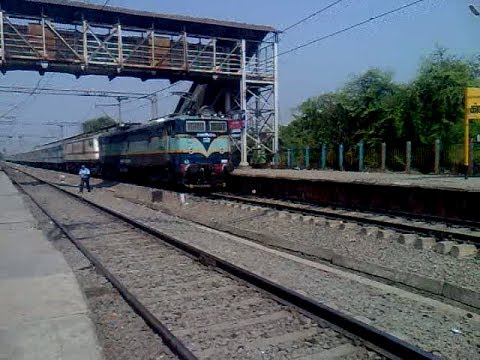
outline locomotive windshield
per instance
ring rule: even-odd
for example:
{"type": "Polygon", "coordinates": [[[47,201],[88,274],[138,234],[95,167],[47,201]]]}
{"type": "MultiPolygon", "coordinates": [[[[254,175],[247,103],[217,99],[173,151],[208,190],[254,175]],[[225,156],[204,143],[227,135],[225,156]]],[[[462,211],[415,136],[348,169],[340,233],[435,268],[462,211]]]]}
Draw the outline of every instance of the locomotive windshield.
{"type": "Polygon", "coordinates": [[[186,123],[186,132],[197,133],[209,131],[209,132],[220,133],[226,133],[228,129],[227,121],[215,120],[208,121],[200,120],[187,120],[186,123]]]}
{"type": "Polygon", "coordinates": [[[186,132],[205,132],[206,130],[206,125],[205,121],[186,121],[186,132]]]}
{"type": "Polygon", "coordinates": [[[225,121],[210,121],[209,124],[209,131],[214,132],[227,132],[227,122],[225,121]]]}

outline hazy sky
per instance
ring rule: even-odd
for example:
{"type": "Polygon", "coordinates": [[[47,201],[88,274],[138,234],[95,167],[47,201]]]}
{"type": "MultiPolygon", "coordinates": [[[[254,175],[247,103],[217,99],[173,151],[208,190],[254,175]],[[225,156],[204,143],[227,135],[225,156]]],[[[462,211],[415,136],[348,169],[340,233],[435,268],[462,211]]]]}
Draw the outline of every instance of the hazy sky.
{"type": "MultiPolygon", "coordinates": [[[[339,88],[353,75],[372,67],[379,67],[393,71],[397,81],[408,81],[414,76],[421,58],[431,52],[437,44],[448,48],[452,53],[466,56],[480,52],[480,17],[473,16],[467,6],[476,2],[480,5],[480,0],[427,0],[416,6],[298,51],[279,57],[279,67],[281,122],[289,122],[291,110],[306,98],[339,88]]],[[[213,18],[268,25],[281,29],[333,2],[332,0],[245,0],[241,1],[209,0],[111,0],[110,5],[145,10],[213,18]]],[[[116,118],[116,110],[112,107],[94,107],[99,103],[110,103],[110,101],[90,98],[14,95],[2,95],[0,99],[0,115],[17,104],[21,104],[11,115],[15,115],[17,124],[13,126],[0,125],[0,134],[27,135],[21,140],[10,140],[0,137],[0,150],[6,147],[9,152],[27,149],[46,140],[37,136],[59,136],[59,127],[40,125],[45,122],[80,122],[107,112],[116,118]],[[22,123],[34,123],[39,125],[33,126],[22,125],[22,123]]],[[[281,36],[280,52],[406,3],[412,0],[346,0],[336,6],[281,36]]],[[[116,90],[146,92],[156,91],[169,83],[161,80],[151,80],[143,83],[139,80],[118,78],[111,81],[103,77],[84,77],[78,80],[69,75],[47,74],[40,83],[42,87],[116,90]]],[[[37,72],[10,72],[0,76],[0,84],[33,87],[40,78],[37,72]]],[[[128,120],[140,121],[148,118],[150,109],[146,102],[126,104],[123,117],[128,120]]],[[[160,103],[160,114],[169,114],[176,99],[172,97],[164,97],[160,103]]],[[[78,132],[78,127],[71,126],[66,129],[67,135],[78,132]]],[[[89,1],[101,4],[105,1],[89,1]]]]}

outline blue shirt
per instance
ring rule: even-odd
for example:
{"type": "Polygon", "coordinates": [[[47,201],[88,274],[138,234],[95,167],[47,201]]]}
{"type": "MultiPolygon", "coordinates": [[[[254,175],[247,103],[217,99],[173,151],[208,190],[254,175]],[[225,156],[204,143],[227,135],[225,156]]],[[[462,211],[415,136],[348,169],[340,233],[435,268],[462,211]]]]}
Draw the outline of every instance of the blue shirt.
{"type": "Polygon", "coordinates": [[[82,178],[86,178],[90,177],[90,170],[87,168],[81,168],[79,172],[79,174],[81,177],[82,178]]]}

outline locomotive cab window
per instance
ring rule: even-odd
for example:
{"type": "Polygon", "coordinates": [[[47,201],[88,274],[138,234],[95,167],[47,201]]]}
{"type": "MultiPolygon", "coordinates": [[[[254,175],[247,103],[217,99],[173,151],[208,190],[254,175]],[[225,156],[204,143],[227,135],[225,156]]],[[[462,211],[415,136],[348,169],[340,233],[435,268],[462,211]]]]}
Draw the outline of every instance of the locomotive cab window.
{"type": "Polygon", "coordinates": [[[225,121],[210,121],[209,124],[209,131],[214,132],[227,132],[227,122],[225,121]]]}
{"type": "Polygon", "coordinates": [[[167,134],[172,137],[175,137],[176,134],[175,129],[175,124],[173,123],[169,123],[171,124],[168,124],[166,128],[167,130],[167,134]]]}
{"type": "Polygon", "coordinates": [[[186,121],[186,132],[205,132],[206,130],[206,125],[205,121],[186,121]]]}

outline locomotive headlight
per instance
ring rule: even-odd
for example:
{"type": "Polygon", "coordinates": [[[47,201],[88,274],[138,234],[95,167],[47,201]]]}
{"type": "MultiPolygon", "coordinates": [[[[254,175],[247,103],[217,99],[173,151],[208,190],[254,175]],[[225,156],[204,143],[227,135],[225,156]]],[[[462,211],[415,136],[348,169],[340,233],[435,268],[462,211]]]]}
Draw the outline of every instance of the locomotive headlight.
{"type": "Polygon", "coordinates": [[[220,154],[224,154],[225,150],[224,148],[220,148],[220,154]]]}
{"type": "Polygon", "coordinates": [[[193,148],[189,148],[189,154],[193,154],[193,148]]]}
{"type": "Polygon", "coordinates": [[[188,164],[187,165],[191,162],[187,159],[185,159],[184,162],[184,164],[188,164]]]}

